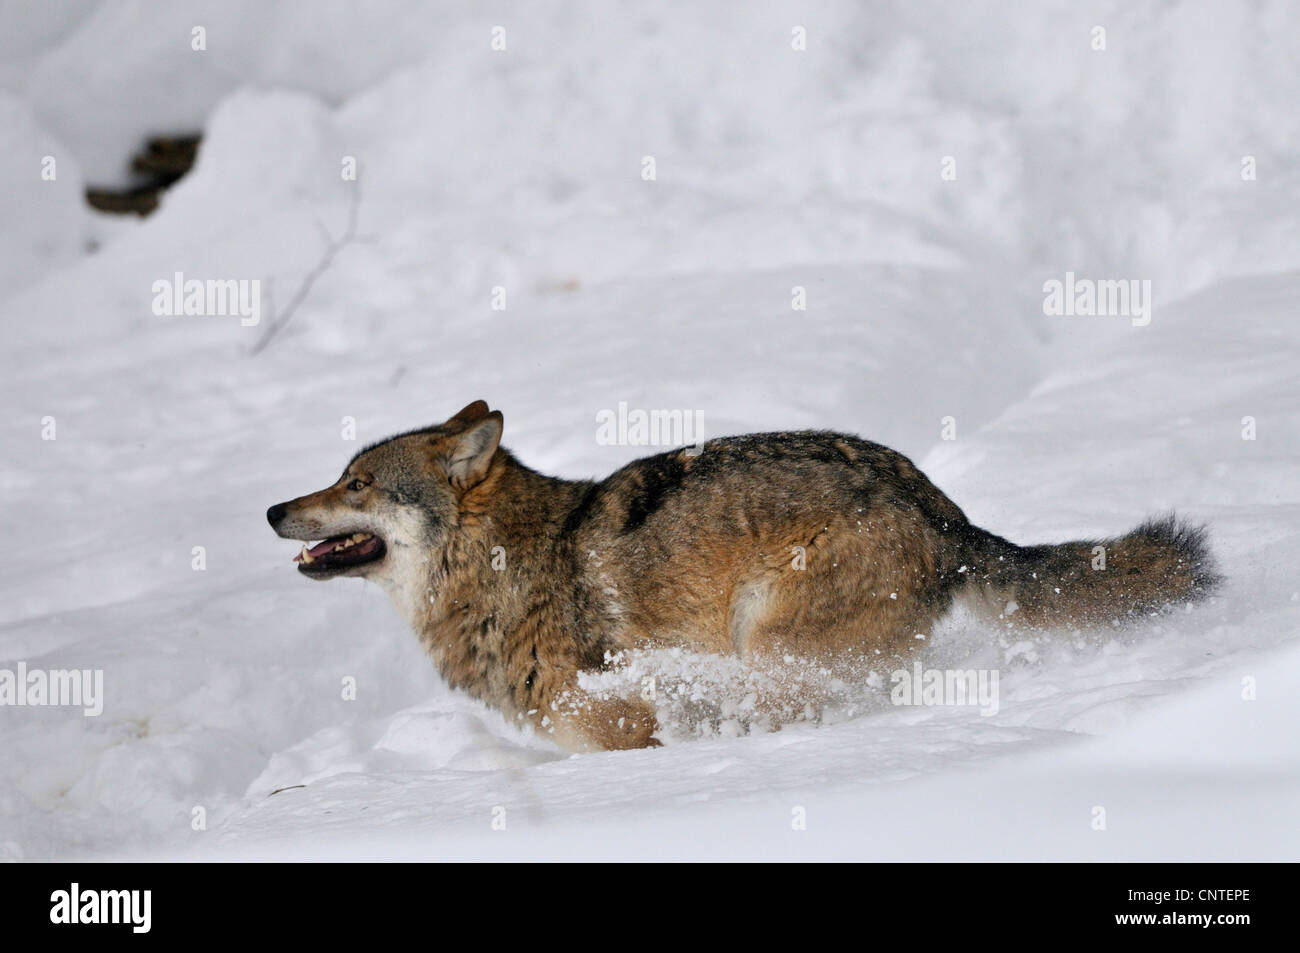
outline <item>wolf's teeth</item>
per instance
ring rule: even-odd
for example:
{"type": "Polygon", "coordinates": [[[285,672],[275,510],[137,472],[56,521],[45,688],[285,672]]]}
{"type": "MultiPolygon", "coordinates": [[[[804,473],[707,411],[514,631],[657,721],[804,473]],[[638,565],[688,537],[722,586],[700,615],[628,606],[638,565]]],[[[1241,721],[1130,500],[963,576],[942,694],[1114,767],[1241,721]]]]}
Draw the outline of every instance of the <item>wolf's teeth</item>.
{"type": "Polygon", "coordinates": [[[358,543],[363,541],[369,537],[369,534],[365,533],[354,533],[350,538],[353,543],[358,543]]]}
{"type": "Polygon", "coordinates": [[[305,564],[314,562],[314,558],[310,553],[307,546],[304,544],[302,548],[301,557],[303,563],[305,564]]]}

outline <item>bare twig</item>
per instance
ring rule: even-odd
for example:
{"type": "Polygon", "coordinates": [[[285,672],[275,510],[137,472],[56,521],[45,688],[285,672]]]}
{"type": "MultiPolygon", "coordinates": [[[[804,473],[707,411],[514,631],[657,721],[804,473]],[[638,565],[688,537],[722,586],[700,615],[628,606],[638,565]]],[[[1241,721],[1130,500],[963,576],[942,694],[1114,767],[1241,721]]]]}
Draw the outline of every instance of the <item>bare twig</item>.
{"type": "Polygon", "coordinates": [[[316,220],[326,242],[326,248],[320,260],[304,277],[297,290],[282,312],[276,313],[273,309],[262,336],[250,351],[253,356],[261,353],[284,327],[307,297],[316,281],[328,270],[339,251],[356,240],[358,215],[360,200],[360,180],[353,182],[346,229],[338,239],[332,237],[319,220],[316,220]]]}

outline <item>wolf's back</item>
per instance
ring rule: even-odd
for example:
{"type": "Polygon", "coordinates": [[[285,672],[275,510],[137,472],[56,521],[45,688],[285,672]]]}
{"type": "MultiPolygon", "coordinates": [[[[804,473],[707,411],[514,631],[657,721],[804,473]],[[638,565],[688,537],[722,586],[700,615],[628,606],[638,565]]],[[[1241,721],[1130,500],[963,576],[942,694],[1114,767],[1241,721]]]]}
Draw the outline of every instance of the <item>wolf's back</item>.
{"type": "Polygon", "coordinates": [[[1128,534],[1106,540],[1084,540],[1045,545],[1019,546],[993,534],[974,528],[968,542],[970,584],[989,610],[1016,623],[1029,626],[1064,626],[1095,625],[1153,612],[1173,602],[1195,600],[1210,594],[1221,580],[1208,548],[1205,528],[1186,522],[1172,514],[1146,521],[1128,534]]]}

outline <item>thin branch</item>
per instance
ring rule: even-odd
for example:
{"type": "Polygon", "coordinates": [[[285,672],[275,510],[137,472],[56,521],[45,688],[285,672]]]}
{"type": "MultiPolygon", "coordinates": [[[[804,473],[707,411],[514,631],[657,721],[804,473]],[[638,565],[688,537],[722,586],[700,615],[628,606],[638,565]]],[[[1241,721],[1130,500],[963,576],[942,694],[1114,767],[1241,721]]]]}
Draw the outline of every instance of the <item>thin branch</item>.
{"type": "Polygon", "coordinates": [[[326,239],[326,248],[320,260],[304,277],[299,287],[282,312],[278,313],[273,312],[267,323],[263,334],[250,352],[254,356],[262,352],[285,326],[309,295],[316,281],[328,270],[339,251],[356,240],[358,216],[360,201],[360,183],[358,179],[353,185],[346,229],[338,239],[333,239],[317,218],[317,224],[326,239]]]}

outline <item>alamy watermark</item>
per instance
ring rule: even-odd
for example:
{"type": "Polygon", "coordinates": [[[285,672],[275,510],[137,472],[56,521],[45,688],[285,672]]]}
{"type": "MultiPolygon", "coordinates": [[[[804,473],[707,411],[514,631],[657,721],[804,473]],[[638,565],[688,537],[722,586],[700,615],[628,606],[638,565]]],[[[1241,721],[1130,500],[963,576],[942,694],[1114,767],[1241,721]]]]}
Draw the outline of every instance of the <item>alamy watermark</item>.
{"type": "Polygon", "coordinates": [[[1067,270],[1064,280],[1050,279],[1043,284],[1043,314],[1050,316],[1126,316],[1131,318],[1133,326],[1142,327],[1150,324],[1152,313],[1152,283],[1150,279],[1101,279],[1076,278],[1074,272],[1067,270]]]}
{"type": "Polygon", "coordinates": [[[247,327],[259,325],[261,317],[261,288],[259,279],[186,279],[182,272],[176,272],[172,278],[157,279],[152,285],[153,297],[152,310],[156,316],[239,316],[241,325],[247,327]]]}
{"type": "Polygon", "coordinates": [[[659,446],[664,447],[687,446],[689,452],[698,453],[705,439],[703,413],[699,410],[669,409],[629,409],[627,402],[621,400],[615,409],[602,409],[596,413],[596,443],[602,446],[659,446]]]}
{"type": "Polygon", "coordinates": [[[892,688],[890,695],[893,704],[899,706],[979,706],[981,716],[993,716],[999,711],[999,670],[925,669],[918,660],[910,672],[902,668],[891,673],[892,688]]]}
{"type": "Polygon", "coordinates": [[[0,668],[0,707],[16,706],[82,707],[85,717],[96,717],[103,713],[103,670],[59,669],[55,670],[29,669],[25,662],[18,662],[16,669],[0,668]]]}
{"type": "Polygon", "coordinates": [[[51,895],[50,923],[57,925],[129,925],[133,932],[139,934],[151,932],[152,891],[148,889],[99,890],[83,889],[79,883],[72,882],[68,890],[56,890],[51,895]]]}

